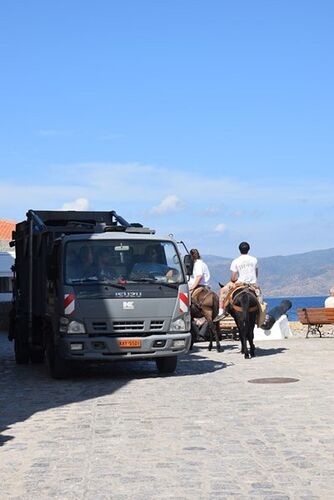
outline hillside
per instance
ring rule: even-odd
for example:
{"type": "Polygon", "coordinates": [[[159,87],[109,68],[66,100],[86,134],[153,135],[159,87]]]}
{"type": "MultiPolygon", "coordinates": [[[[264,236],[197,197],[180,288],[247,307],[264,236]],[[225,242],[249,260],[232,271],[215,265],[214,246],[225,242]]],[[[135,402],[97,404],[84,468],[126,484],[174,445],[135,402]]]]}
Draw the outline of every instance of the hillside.
{"type": "MultiPolygon", "coordinates": [[[[313,296],[320,295],[327,295],[330,287],[334,285],[334,248],[324,250],[320,250],[286,256],[276,256],[263,258],[259,258],[259,282],[265,297],[313,296]]],[[[218,290],[219,287],[218,282],[225,283],[229,280],[230,273],[229,268],[232,259],[209,255],[203,256],[203,258],[208,265],[212,276],[211,282],[214,289],[218,290]]]]}

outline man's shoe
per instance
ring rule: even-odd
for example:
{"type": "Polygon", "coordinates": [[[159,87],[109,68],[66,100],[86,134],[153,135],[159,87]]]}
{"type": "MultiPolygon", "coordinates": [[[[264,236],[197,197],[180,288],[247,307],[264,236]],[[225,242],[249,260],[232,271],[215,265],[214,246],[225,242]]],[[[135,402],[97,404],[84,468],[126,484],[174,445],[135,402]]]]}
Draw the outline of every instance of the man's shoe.
{"type": "Polygon", "coordinates": [[[222,320],[222,319],[228,314],[224,312],[219,314],[211,321],[215,322],[218,322],[222,320]]]}

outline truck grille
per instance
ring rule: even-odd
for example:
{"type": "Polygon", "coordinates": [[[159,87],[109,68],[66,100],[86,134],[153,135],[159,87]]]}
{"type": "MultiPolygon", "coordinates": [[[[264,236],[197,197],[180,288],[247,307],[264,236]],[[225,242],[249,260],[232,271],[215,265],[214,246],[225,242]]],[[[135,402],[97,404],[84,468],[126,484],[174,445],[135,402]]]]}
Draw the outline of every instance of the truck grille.
{"type": "Polygon", "coordinates": [[[122,332],[131,330],[132,332],[136,331],[136,332],[145,330],[144,329],[144,321],[116,321],[118,322],[113,322],[113,329],[114,333],[122,332]]]}
{"type": "Polygon", "coordinates": [[[164,321],[162,320],[152,320],[150,323],[150,330],[153,331],[161,331],[163,328],[164,321]]]}
{"type": "Polygon", "coordinates": [[[105,331],[107,330],[107,326],[106,322],[92,322],[92,326],[94,331],[105,331]]]}
{"type": "Polygon", "coordinates": [[[164,333],[164,320],[141,320],[133,321],[129,320],[121,321],[98,321],[88,321],[88,326],[92,336],[104,335],[107,336],[146,336],[155,333],[164,333]]]}

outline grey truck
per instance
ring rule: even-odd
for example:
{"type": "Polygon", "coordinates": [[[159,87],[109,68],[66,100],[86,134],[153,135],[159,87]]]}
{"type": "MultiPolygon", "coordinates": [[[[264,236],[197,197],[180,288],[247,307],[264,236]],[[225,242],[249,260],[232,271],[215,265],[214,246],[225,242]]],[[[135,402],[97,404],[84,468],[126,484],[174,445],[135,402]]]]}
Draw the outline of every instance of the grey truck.
{"type": "Polygon", "coordinates": [[[158,237],[154,231],[137,224],[131,224],[114,211],[105,212],[52,211],[28,210],[26,220],[17,224],[12,243],[16,251],[14,270],[14,296],[10,319],[9,339],[14,341],[15,357],[18,364],[43,362],[45,357],[51,376],[55,378],[65,378],[75,362],[112,362],[116,360],[155,360],[158,371],[163,374],[172,373],[176,370],[178,356],[187,352],[191,343],[189,297],[186,273],[177,244],[171,237],[158,237]]]}

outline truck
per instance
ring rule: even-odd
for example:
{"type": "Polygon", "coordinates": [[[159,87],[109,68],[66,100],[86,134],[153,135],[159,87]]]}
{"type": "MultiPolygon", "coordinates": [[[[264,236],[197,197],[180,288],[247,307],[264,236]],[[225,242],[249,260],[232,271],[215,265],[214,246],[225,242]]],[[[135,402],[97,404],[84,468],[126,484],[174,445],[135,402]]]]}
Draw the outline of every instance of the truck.
{"type": "Polygon", "coordinates": [[[191,339],[190,301],[185,262],[172,236],[160,237],[152,230],[138,223],[130,223],[114,211],[50,211],[29,209],[25,220],[17,224],[10,245],[15,247],[13,301],[10,315],[9,340],[14,341],[15,360],[17,364],[42,363],[45,359],[50,375],[56,379],[68,377],[73,367],[80,363],[112,362],[116,360],[154,360],[159,374],[171,374],[176,370],[178,356],[189,351],[191,339]]]}

